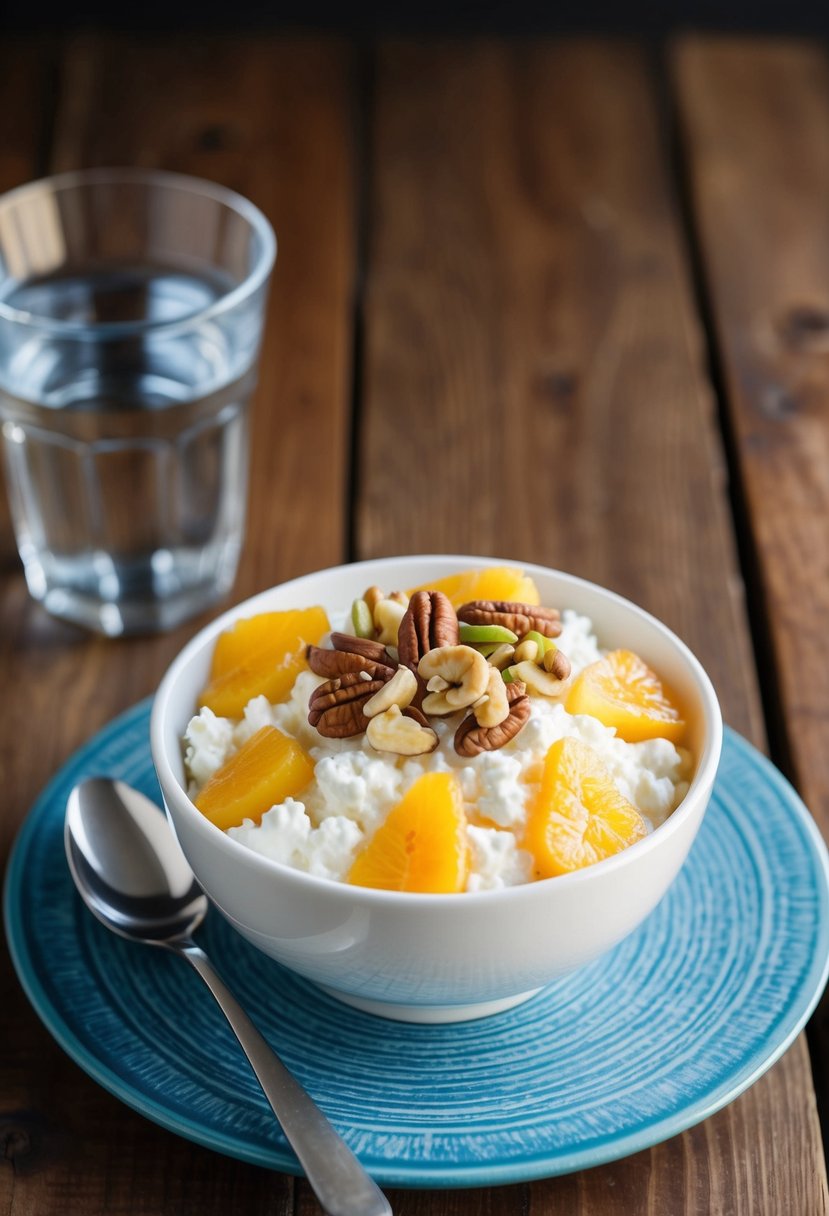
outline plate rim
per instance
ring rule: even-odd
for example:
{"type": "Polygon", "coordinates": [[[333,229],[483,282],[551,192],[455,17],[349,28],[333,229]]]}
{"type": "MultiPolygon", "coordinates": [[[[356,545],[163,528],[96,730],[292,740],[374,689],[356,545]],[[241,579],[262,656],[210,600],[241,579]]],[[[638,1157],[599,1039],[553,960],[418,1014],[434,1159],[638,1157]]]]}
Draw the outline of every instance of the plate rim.
{"type": "MultiPolygon", "coordinates": [[[[747,1090],[780,1059],[808,1022],[829,979],[829,851],[815,822],[796,790],[764,754],[727,725],[724,729],[728,745],[737,749],[744,759],[759,769],[798,820],[814,858],[816,875],[824,879],[819,889],[823,912],[820,939],[801,991],[811,995],[786,1008],[773,1029],[784,1029],[771,1051],[756,1050],[737,1072],[715,1082],[704,1095],[679,1110],[628,1134],[605,1136],[599,1142],[564,1152],[531,1154],[513,1162],[480,1162],[470,1165],[432,1163],[414,1165],[383,1161],[368,1164],[372,1174],[381,1185],[425,1189],[453,1189],[508,1185],[562,1175],[610,1163],[663,1142],[703,1122],[747,1090]]],[[[157,1125],[196,1144],[241,1161],[300,1177],[304,1172],[290,1150],[275,1146],[264,1149],[176,1114],[171,1108],[107,1067],[69,1027],[62,1012],[45,992],[30,956],[22,928],[13,916],[24,884],[21,863],[40,818],[76,771],[113,738],[144,717],[149,721],[153,698],[148,696],[113,718],[68,757],[35,799],[17,833],[7,862],[3,894],[3,916],[6,939],[15,973],[32,1008],[60,1048],[103,1089],[157,1125]]]]}

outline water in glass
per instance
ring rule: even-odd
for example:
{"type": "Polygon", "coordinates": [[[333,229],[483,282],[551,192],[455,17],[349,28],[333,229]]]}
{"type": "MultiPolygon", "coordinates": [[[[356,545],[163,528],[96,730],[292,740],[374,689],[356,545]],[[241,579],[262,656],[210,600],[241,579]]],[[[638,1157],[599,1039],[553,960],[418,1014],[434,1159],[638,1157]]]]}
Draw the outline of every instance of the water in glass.
{"type": "Polygon", "coordinates": [[[30,591],[54,613],[114,633],[171,626],[225,592],[233,582],[243,530],[247,477],[247,412],[255,375],[261,299],[238,309],[209,309],[234,286],[221,272],[196,274],[150,265],[109,265],[99,271],[53,274],[16,285],[3,301],[26,314],[71,323],[71,333],[28,325],[26,340],[4,353],[0,401],[8,486],[19,546],[30,591]],[[142,320],[140,333],[129,323],[142,320]]]}

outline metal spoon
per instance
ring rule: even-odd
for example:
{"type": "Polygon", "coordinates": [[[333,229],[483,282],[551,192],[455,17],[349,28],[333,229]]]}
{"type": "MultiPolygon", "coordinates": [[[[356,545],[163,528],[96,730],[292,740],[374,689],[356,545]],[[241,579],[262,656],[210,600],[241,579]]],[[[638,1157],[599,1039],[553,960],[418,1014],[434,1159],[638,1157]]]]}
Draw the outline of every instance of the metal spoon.
{"type": "Polygon", "coordinates": [[[225,1014],[256,1075],[269,1102],[323,1209],[331,1216],[393,1216],[389,1203],[318,1107],[270,1048],[191,936],[206,914],[209,903],[197,882],[163,813],[151,800],[122,782],[96,777],[74,787],[68,800],[65,823],[65,848],[72,877],[86,905],[104,925],[124,937],[165,948],[184,957],[207,984],[225,1014]]]}

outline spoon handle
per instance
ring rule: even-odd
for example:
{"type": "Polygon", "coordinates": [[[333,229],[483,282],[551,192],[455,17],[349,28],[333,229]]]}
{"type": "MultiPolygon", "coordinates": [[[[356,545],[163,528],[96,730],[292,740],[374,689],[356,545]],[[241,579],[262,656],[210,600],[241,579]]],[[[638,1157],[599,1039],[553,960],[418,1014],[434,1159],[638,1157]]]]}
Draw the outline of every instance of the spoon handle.
{"type": "Polygon", "coordinates": [[[261,1085],[263,1090],[323,1209],[330,1216],[392,1216],[392,1210],[387,1200],[322,1112],[273,1051],[228,988],[202,949],[193,942],[172,943],[175,952],[184,956],[207,984],[227,1018],[261,1085]]]}

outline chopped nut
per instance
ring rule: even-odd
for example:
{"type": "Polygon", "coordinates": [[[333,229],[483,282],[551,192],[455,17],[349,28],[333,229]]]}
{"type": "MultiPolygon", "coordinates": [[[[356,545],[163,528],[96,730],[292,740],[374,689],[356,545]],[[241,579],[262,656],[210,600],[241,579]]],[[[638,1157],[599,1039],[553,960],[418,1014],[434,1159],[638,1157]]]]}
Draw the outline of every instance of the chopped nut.
{"type": "Polygon", "coordinates": [[[489,664],[499,670],[502,670],[512,662],[514,655],[514,647],[508,644],[504,644],[496,648],[488,657],[489,664]]]}
{"type": "Polygon", "coordinates": [[[348,652],[360,655],[373,661],[388,665],[389,659],[385,648],[381,643],[369,638],[360,638],[356,636],[334,631],[330,636],[332,646],[335,650],[348,652]]]}
{"type": "Polygon", "coordinates": [[[506,686],[498,670],[490,666],[487,691],[473,706],[474,716],[479,725],[488,728],[496,727],[509,716],[509,705],[506,686]]]}
{"type": "Polygon", "coordinates": [[[369,721],[363,713],[363,705],[383,686],[384,680],[378,679],[363,680],[364,672],[348,672],[317,687],[311,694],[308,707],[308,722],[323,736],[333,738],[345,738],[359,734],[366,730],[369,721]]]}
{"type": "Polygon", "coordinates": [[[418,591],[412,596],[400,626],[398,636],[398,646],[400,662],[417,672],[419,662],[425,653],[436,648],[456,645],[458,641],[458,624],[456,614],[450,600],[441,592],[418,591]]]}
{"type": "Polygon", "coordinates": [[[374,660],[356,652],[330,649],[314,646],[308,646],[307,657],[309,666],[314,673],[329,678],[335,678],[350,672],[358,672],[368,674],[370,678],[390,679],[393,674],[393,669],[390,664],[374,660]]]}
{"type": "Polygon", "coordinates": [[[462,722],[455,733],[454,742],[455,751],[461,756],[472,757],[484,751],[497,750],[515,737],[524,726],[530,715],[530,703],[523,684],[519,682],[505,687],[509,709],[508,716],[500,723],[493,727],[482,726],[476,719],[474,713],[468,715],[462,722]]]}
{"type": "Polygon", "coordinates": [[[379,601],[385,598],[382,590],[379,586],[373,585],[364,591],[363,598],[373,616],[375,607],[379,601]]]}
{"type": "Polygon", "coordinates": [[[407,594],[402,591],[396,590],[391,592],[388,598],[394,602],[401,604],[405,607],[408,606],[409,598],[407,594]]]}
{"type": "Polygon", "coordinates": [[[565,654],[553,645],[545,654],[543,660],[544,669],[563,681],[567,679],[571,672],[571,665],[569,660],[565,654]]]}
{"type": "Polygon", "coordinates": [[[398,633],[401,621],[406,611],[405,606],[390,599],[381,599],[375,606],[373,612],[374,624],[378,634],[378,640],[385,645],[396,645],[398,641],[398,633]]]}
{"type": "Polygon", "coordinates": [[[536,630],[530,630],[521,640],[522,642],[527,641],[536,643],[538,650],[538,655],[536,661],[540,661],[547,652],[549,648],[556,648],[551,639],[540,633],[536,630]]]}
{"type": "Polygon", "coordinates": [[[363,707],[363,711],[366,717],[371,718],[385,711],[393,705],[397,705],[402,709],[409,705],[417,692],[417,677],[406,667],[401,665],[390,679],[363,707]]]}
{"type": "Polygon", "coordinates": [[[539,649],[537,644],[534,640],[528,639],[524,639],[515,649],[514,658],[516,662],[528,661],[536,663],[539,657],[539,649]]]}
{"type": "Polygon", "coordinates": [[[559,695],[566,681],[555,676],[533,662],[525,661],[517,664],[512,668],[512,678],[523,681],[531,691],[547,697],[554,697],[559,695]]]}
{"type": "Polygon", "coordinates": [[[532,630],[536,631],[547,637],[555,637],[561,632],[560,615],[559,610],[519,602],[478,600],[465,604],[458,609],[458,620],[469,624],[492,625],[499,625],[511,630],[520,637],[532,630]]]}
{"type": "Polygon", "coordinates": [[[428,682],[426,686],[428,692],[439,692],[444,691],[451,686],[448,681],[439,676],[433,676],[428,682]]]}
{"type": "Polygon", "coordinates": [[[369,742],[375,750],[403,755],[420,755],[434,750],[438,744],[438,735],[430,727],[421,725],[413,716],[405,716],[399,705],[395,704],[377,715],[369,719],[366,733],[369,742]]]}
{"type": "Polygon", "coordinates": [[[436,647],[422,657],[418,665],[418,674],[427,682],[437,676],[446,681],[449,687],[428,694],[424,699],[422,705],[424,712],[439,715],[450,714],[477,701],[487,689],[490,668],[485,658],[471,647],[464,645],[436,647]]]}

